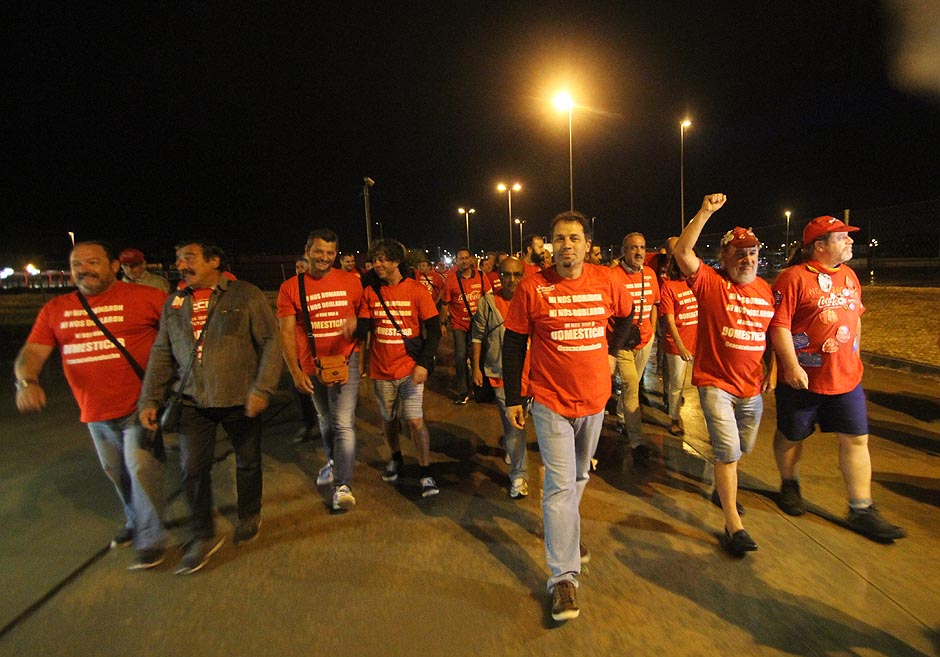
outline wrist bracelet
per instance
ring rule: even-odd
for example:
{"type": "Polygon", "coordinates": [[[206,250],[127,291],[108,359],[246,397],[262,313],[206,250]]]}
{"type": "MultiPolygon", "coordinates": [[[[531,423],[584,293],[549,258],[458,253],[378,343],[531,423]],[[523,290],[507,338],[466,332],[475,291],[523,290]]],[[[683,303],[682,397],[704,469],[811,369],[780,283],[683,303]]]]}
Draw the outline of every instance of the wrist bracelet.
{"type": "Polygon", "coordinates": [[[15,387],[18,392],[24,390],[31,385],[38,385],[39,381],[36,379],[17,379],[15,382],[15,387]]]}

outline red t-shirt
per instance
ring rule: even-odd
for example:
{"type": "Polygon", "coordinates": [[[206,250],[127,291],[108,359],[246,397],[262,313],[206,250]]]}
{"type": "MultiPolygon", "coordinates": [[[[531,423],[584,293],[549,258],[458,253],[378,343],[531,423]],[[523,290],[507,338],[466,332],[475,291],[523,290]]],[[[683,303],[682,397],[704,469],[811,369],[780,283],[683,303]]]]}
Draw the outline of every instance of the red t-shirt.
{"type": "Polygon", "coordinates": [[[611,390],[606,329],[608,320],[612,316],[628,317],[632,307],[632,297],[622,285],[617,285],[605,267],[585,263],[580,277],[573,279],[561,278],[554,268],[523,278],[513,298],[505,324],[506,329],[530,336],[530,354],[529,393],[537,401],[562,416],[571,418],[588,416],[602,411],[610,395],[611,390]]]}
{"type": "Polygon", "coordinates": [[[842,394],[855,388],[862,380],[863,366],[860,358],[858,329],[860,317],[864,311],[859,280],[853,270],[845,265],[833,269],[811,262],[784,269],[773,285],[774,301],[777,309],[770,327],[785,328],[793,334],[793,341],[799,362],[808,375],[809,390],[819,394],[842,394]]]}
{"type": "Polygon", "coordinates": [[[763,372],[762,358],[766,347],[766,332],[773,315],[773,298],[769,284],[759,277],[747,285],[736,284],[700,260],[698,272],[687,280],[698,301],[698,315],[699,323],[696,358],[693,365],[692,384],[696,386],[714,386],[736,396],[747,398],[760,394],[763,372]]]}
{"type": "MultiPolygon", "coordinates": [[[[198,339],[205,324],[208,316],[208,311],[210,304],[210,300],[213,288],[201,288],[193,291],[193,305],[191,319],[194,337],[194,341],[198,339]]],[[[197,352],[197,360],[201,361],[203,350],[203,343],[200,341],[197,352]]]]}
{"type": "MultiPolygon", "coordinates": [[[[384,380],[396,380],[412,374],[416,363],[405,351],[404,341],[385,311],[374,289],[369,285],[364,290],[358,314],[362,318],[369,318],[373,320],[370,366],[370,378],[384,380]]],[[[382,297],[392,316],[407,338],[420,336],[423,321],[438,315],[435,304],[423,285],[410,278],[405,278],[396,285],[385,285],[381,287],[382,297]]]]}
{"type": "Polygon", "coordinates": [[[524,270],[524,274],[526,277],[535,275],[536,274],[543,270],[541,266],[534,264],[527,260],[523,260],[524,270]]]}
{"type": "Polygon", "coordinates": [[[497,269],[485,274],[485,275],[490,285],[490,289],[495,293],[498,293],[502,288],[501,280],[497,269]]]}
{"type": "MultiPolygon", "coordinates": [[[[356,339],[347,339],[342,332],[347,319],[356,317],[362,296],[362,285],[358,276],[340,269],[332,269],[319,280],[306,273],[304,281],[306,301],[318,356],[350,355],[356,348],[356,339]]],[[[301,368],[306,374],[316,374],[317,370],[306,333],[306,325],[301,305],[298,281],[295,275],[281,284],[277,300],[277,318],[295,316],[295,341],[301,368]]]]}
{"type": "MultiPolygon", "coordinates": [[[[65,374],[81,412],[81,421],[87,423],[121,418],[136,412],[142,383],[127,360],[97,327],[82,306],[76,294],[70,293],[52,299],[42,308],[26,342],[60,348],[65,374]]],[[[147,368],[151,348],[157,335],[165,293],[155,288],[116,281],[113,287],[101,294],[87,297],[92,309],[102,322],[124,345],[141,367],[147,368]]]]}
{"type": "Polygon", "coordinates": [[[459,271],[455,269],[446,278],[443,292],[442,301],[448,305],[449,317],[452,328],[469,332],[472,314],[476,312],[479,300],[490,288],[488,281],[482,273],[474,269],[472,278],[463,278],[458,282],[459,271]],[[469,303],[470,315],[466,310],[469,303]],[[463,287],[463,294],[460,287],[461,282],[463,287]],[[466,297],[467,303],[464,302],[464,293],[466,297]]]}
{"type": "MultiPolygon", "coordinates": [[[[664,280],[661,289],[661,297],[659,311],[661,318],[668,314],[673,315],[679,335],[686,349],[694,355],[696,351],[696,342],[698,327],[698,302],[688,284],[685,280],[664,280]]],[[[664,323],[664,341],[663,348],[666,353],[675,355],[679,354],[678,346],[664,323]]]]}
{"type": "Polygon", "coordinates": [[[660,290],[656,274],[652,268],[644,265],[642,272],[630,273],[620,264],[610,269],[613,279],[624,286],[631,294],[638,313],[642,308],[642,317],[634,317],[634,322],[639,322],[641,340],[635,349],[641,349],[651,340],[654,334],[651,317],[653,306],[660,303],[660,290]]]}
{"type": "Polygon", "coordinates": [[[444,278],[437,272],[432,269],[430,273],[426,274],[419,271],[415,270],[415,279],[425,287],[432,296],[432,300],[437,301],[442,293],[445,282],[444,278]]]}

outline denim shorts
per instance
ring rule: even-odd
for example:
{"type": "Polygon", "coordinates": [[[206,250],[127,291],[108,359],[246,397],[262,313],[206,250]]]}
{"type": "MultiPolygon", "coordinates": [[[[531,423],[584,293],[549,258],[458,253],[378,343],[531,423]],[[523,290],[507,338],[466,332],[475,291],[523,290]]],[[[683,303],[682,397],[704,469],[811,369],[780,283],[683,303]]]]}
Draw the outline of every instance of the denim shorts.
{"type": "Polygon", "coordinates": [[[815,393],[808,390],[798,390],[782,383],[777,386],[775,393],[777,416],[777,429],[788,441],[800,441],[810,436],[814,432],[817,421],[821,431],[829,433],[840,433],[852,436],[864,435],[868,433],[868,423],[866,401],[861,383],[852,390],[846,393],[830,395],[815,393]]]}
{"type": "Polygon", "coordinates": [[[397,417],[398,400],[401,399],[402,416],[403,420],[418,420],[423,419],[423,397],[424,383],[415,385],[410,374],[397,380],[373,380],[375,395],[383,421],[390,422],[397,417]]]}
{"type": "Polygon", "coordinates": [[[763,409],[763,400],[760,394],[753,397],[738,397],[719,388],[711,386],[704,386],[699,388],[701,406],[710,438],[715,460],[724,463],[737,462],[743,454],[752,452],[756,440],[763,409]]]}

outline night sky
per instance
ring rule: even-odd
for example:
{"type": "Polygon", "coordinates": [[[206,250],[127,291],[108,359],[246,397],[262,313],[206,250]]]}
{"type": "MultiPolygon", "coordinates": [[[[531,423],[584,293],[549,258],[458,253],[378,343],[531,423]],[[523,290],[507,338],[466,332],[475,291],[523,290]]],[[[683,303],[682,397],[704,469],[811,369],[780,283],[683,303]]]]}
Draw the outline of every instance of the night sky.
{"type": "MultiPolygon", "coordinates": [[[[309,230],[325,225],[339,232],[341,250],[366,247],[361,178],[372,177],[372,216],[386,237],[397,237],[410,247],[456,249],[467,239],[459,206],[474,207],[469,235],[474,249],[508,248],[509,219],[505,194],[495,191],[497,182],[521,182],[523,190],[513,195],[513,214],[527,220],[526,232],[545,232],[551,216],[568,208],[568,124],[550,100],[564,86],[578,103],[573,115],[575,207],[595,219],[598,243],[617,243],[630,230],[644,231],[652,244],[679,230],[679,121],[687,116],[694,122],[685,137],[686,216],[693,215],[704,193],[726,192],[730,201],[714,220],[714,227],[782,225],[784,209],[792,209],[795,228],[817,215],[940,198],[940,54],[921,89],[905,81],[899,66],[909,42],[895,4],[869,1],[631,2],[606,3],[297,3],[282,8],[279,3],[116,3],[100,8],[24,3],[4,10],[4,214],[0,266],[66,259],[68,233],[141,247],[155,261],[184,237],[210,237],[234,253],[299,253],[309,230]]],[[[940,34],[937,2],[923,0],[918,22],[940,34]]]]}

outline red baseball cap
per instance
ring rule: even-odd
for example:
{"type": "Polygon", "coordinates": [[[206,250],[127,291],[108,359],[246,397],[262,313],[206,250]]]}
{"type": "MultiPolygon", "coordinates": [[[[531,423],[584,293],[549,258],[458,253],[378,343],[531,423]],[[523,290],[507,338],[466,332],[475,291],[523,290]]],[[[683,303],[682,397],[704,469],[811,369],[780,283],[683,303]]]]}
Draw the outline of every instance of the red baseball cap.
{"type": "Polygon", "coordinates": [[[861,229],[856,226],[850,226],[835,217],[827,216],[820,216],[812,220],[804,229],[802,244],[806,246],[821,238],[828,233],[839,232],[854,232],[861,229]]]}
{"type": "Polygon", "coordinates": [[[129,248],[122,251],[119,256],[119,262],[122,264],[135,265],[145,262],[145,257],[143,252],[135,248],[129,248]]]}
{"type": "Polygon", "coordinates": [[[748,248],[762,245],[751,228],[736,227],[732,230],[727,232],[721,239],[721,244],[722,248],[729,245],[735,248],[748,248]]]}

